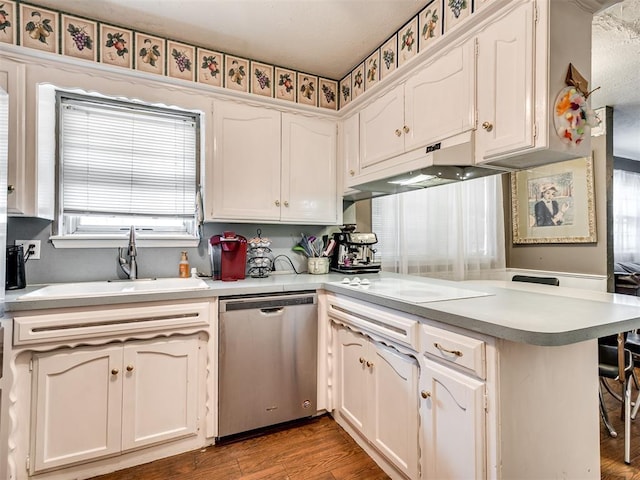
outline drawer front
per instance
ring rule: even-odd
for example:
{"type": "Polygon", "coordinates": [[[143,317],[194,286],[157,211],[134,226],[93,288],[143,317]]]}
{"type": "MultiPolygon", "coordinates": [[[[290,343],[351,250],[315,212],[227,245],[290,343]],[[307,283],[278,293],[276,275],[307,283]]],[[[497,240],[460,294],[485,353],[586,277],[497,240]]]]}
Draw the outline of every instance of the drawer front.
{"type": "Polygon", "coordinates": [[[486,346],[484,341],[473,338],[463,335],[427,325],[422,325],[420,333],[421,348],[424,354],[439,359],[444,362],[457,365],[464,369],[474,373],[478,377],[482,379],[486,379],[486,365],[485,356],[486,346]]]}
{"type": "Polygon", "coordinates": [[[360,331],[374,334],[410,348],[414,351],[418,352],[418,335],[417,331],[418,321],[382,307],[377,308],[364,303],[342,297],[328,296],[328,315],[334,321],[352,326],[360,331]]]}

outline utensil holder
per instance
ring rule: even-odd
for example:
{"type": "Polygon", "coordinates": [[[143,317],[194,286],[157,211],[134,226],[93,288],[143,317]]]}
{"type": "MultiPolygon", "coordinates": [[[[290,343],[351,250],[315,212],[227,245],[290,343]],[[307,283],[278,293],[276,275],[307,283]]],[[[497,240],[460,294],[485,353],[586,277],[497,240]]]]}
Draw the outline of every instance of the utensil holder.
{"type": "Polygon", "coordinates": [[[308,260],[308,274],[327,274],[329,271],[329,257],[309,257],[308,260]]]}

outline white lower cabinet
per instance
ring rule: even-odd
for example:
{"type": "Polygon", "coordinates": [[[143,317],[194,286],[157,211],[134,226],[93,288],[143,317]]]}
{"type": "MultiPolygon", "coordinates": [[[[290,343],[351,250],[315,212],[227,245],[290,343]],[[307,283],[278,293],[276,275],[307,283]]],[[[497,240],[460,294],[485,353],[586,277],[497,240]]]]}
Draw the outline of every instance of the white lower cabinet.
{"type": "Polygon", "coordinates": [[[460,373],[429,360],[423,362],[420,378],[421,413],[422,471],[422,479],[485,479],[485,413],[484,408],[485,386],[483,382],[460,373]]]}
{"type": "Polygon", "coordinates": [[[408,478],[418,478],[418,395],[417,391],[418,379],[418,365],[414,358],[345,328],[339,327],[337,331],[338,338],[337,367],[338,395],[336,408],[338,416],[347,422],[401,473],[408,478]]]}
{"type": "Polygon", "coordinates": [[[33,354],[33,401],[32,418],[31,473],[95,459],[163,441],[197,434],[198,366],[198,336],[190,336],[173,339],[132,342],[95,347],[85,347],[33,354]]]}

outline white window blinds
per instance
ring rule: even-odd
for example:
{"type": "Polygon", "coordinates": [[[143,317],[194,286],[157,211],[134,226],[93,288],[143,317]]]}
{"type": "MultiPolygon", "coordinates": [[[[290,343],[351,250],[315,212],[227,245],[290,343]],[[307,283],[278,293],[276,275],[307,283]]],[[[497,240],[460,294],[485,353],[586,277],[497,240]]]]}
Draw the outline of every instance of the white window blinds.
{"type": "Polygon", "coordinates": [[[133,215],[184,218],[194,217],[197,179],[197,152],[198,120],[196,114],[111,101],[101,101],[88,97],[60,96],[59,107],[60,201],[63,215],[133,215]]]}

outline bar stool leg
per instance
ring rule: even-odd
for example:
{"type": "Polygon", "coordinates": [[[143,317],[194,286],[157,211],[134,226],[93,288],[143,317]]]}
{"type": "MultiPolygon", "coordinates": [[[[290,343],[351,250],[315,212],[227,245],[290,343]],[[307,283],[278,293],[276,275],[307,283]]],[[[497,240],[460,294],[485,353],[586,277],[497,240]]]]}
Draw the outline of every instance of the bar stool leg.
{"type": "Polygon", "coordinates": [[[625,443],[624,441],[625,447],[624,460],[626,464],[630,464],[630,452],[631,430],[631,378],[627,378],[626,381],[624,397],[625,406],[625,443]]]}

